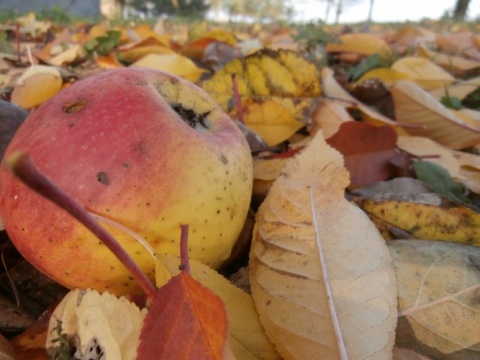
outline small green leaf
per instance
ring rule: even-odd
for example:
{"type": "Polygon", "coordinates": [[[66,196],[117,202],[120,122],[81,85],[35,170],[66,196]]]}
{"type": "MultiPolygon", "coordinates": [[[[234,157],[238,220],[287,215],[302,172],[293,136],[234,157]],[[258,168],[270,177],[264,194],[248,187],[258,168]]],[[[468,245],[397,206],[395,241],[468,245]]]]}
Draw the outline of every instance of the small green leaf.
{"type": "Polygon", "coordinates": [[[461,100],[455,97],[451,97],[448,93],[446,95],[442,97],[440,101],[445,107],[457,110],[459,110],[463,108],[461,100]]]}
{"type": "Polygon", "coordinates": [[[90,40],[85,43],[84,47],[86,51],[91,53],[94,52],[98,53],[100,55],[108,55],[112,49],[116,47],[119,44],[121,36],[121,32],[117,31],[108,31],[105,36],[100,36],[90,40]]]}
{"type": "Polygon", "coordinates": [[[350,68],[347,72],[348,77],[351,81],[355,81],[359,79],[362,75],[371,70],[383,66],[384,62],[382,59],[380,54],[376,53],[369,56],[364,59],[356,66],[350,68]]]}
{"type": "Polygon", "coordinates": [[[469,201],[464,195],[465,189],[462,184],[454,181],[447,170],[441,166],[428,161],[416,161],[413,165],[417,178],[427,184],[437,193],[446,197],[451,200],[464,203],[469,201]]]}

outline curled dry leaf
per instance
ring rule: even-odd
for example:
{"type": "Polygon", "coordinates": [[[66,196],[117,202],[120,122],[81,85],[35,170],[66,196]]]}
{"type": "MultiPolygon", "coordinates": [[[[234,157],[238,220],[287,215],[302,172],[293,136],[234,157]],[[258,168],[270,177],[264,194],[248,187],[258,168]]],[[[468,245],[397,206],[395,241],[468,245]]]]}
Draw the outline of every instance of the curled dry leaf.
{"type": "Polygon", "coordinates": [[[393,257],[397,279],[399,307],[399,320],[397,329],[396,346],[404,348],[408,348],[431,358],[441,360],[471,360],[480,358],[480,333],[477,328],[480,321],[480,308],[478,302],[478,294],[480,290],[480,249],[472,246],[444,242],[413,240],[396,240],[388,243],[393,257]]]}
{"type": "Polygon", "coordinates": [[[423,88],[429,90],[445,86],[453,82],[455,78],[442,68],[427,59],[419,57],[403,57],[395,62],[391,67],[391,69],[410,77],[419,85],[423,88]]]}
{"type": "Polygon", "coordinates": [[[250,276],[252,295],[263,326],[267,334],[285,359],[365,359],[385,359],[391,357],[396,320],[396,286],[390,256],[384,241],[374,226],[360,209],[345,200],[344,192],[349,180],[341,154],[326,144],[320,131],[302,153],[289,161],[258,211],[250,257],[250,276]]]}
{"type": "Polygon", "coordinates": [[[456,116],[453,112],[446,108],[420,87],[412,82],[405,80],[400,80],[390,88],[394,100],[396,117],[399,122],[416,125],[420,127],[406,129],[411,135],[424,136],[434,140],[443,145],[455,149],[459,149],[475,145],[480,143],[480,128],[471,126],[463,121],[460,117],[456,116]]]}
{"type": "Polygon", "coordinates": [[[456,82],[445,87],[440,88],[430,91],[430,93],[436,100],[440,101],[442,97],[447,96],[458,98],[460,100],[464,99],[471,93],[477,89],[480,85],[480,77],[475,77],[470,79],[456,82]]]}
{"type": "Polygon", "coordinates": [[[106,358],[132,360],[136,359],[136,355],[141,330],[147,309],[141,310],[134,304],[123,297],[118,298],[107,292],[100,294],[93,290],[82,290],[76,289],[67,294],[57,307],[51,317],[49,327],[46,344],[46,348],[52,350],[62,345],[62,341],[58,340],[62,334],[66,334],[66,340],[75,344],[77,356],[87,356],[92,351],[102,351],[106,358]]]}

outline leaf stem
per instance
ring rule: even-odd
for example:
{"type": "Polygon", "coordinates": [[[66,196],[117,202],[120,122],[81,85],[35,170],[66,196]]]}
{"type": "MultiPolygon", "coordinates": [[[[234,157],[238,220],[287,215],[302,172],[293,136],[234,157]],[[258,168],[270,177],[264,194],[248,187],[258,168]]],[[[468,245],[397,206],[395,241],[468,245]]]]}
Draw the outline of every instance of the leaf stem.
{"type": "Polygon", "coordinates": [[[133,275],[149,298],[153,299],[155,296],[156,289],[138,266],[112,235],[105,230],[85,209],[70,196],[62,190],[42,173],[37,168],[28,154],[24,152],[20,152],[12,155],[7,159],[7,165],[18,178],[29,187],[36,192],[57,205],[64,210],[81,223],[106,245],[133,275]]]}
{"type": "Polygon", "coordinates": [[[235,100],[238,109],[238,113],[239,121],[243,124],[245,124],[245,122],[242,104],[238,86],[237,75],[238,74],[234,73],[230,76],[232,77],[233,88],[235,100]]]}
{"type": "Polygon", "coordinates": [[[186,271],[189,275],[191,275],[188,252],[188,239],[189,225],[187,224],[181,224],[180,226],[181,230],[180,247],[180,251],[181,269],[186,271]]]}

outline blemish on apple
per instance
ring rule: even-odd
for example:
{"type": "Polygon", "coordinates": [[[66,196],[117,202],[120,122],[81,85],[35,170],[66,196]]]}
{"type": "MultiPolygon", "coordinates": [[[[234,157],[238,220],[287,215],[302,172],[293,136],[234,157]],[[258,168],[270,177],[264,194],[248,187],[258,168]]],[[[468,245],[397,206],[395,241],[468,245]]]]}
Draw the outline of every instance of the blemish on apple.
{"type": "Polygon", "coordinates": [[[97,181],[105,185],[108,185],[109,183],[109,179],[107,173],[103,171],[99,172],[98,172],[96,176],[97,181]]]}
{"type": "Polygon", "coordinates": [[[88,104],[88,100],[84,98],[80,98],[73,101],[65,102],[62,108],[62,111],[66,113],[75,113],[80,111],[85,108],[88,104]]]}

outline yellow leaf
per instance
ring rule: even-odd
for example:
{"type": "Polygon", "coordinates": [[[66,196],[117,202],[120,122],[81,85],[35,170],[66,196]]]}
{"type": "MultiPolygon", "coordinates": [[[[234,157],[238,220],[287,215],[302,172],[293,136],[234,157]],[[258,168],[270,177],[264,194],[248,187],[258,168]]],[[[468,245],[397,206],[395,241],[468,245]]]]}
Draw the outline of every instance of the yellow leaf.
{"type": "Polygon", "coordinates": [[[328,43],[326,48],[327,52],[348,52],[357,53],[365,55],[379,54],[384,57],[387,57],[392,53],[387,43],[383,39],[376,35],[364,33],[351,33],[338,36],[339,43],[328,43]]]}
{"type": "MultiPolygon", "coordinates": [[[[226,309],[228,321],[228,337],[231,349],[238,360],[253,360],[257,359],[268,360],[279,360],[280,358],[272,344],[267,338],[259,322],[253,301],[250,295],[233,285],[225,278],[212,269],[200,262],[193,259],[189,260],[192,277],[208,288],[223,300],[226,309]]],[[[166,279],[164,276],[164,269],[167,269],[173,276],[179,273],[178,267],[180,262],[179,258],[168,256],[161,256],[160,261],[156,261],[156,272],[160,267],[162,275],[157,280],[157,287],[161,287],[166,279]]]]}
{"type": "Polygon", "coordinates": [[[236,59],[228,63],[222,70],[217,72],[203,87],[225,111],[234,117],[238,114],[238,110],[234,95],[232,75],[235,74],[242,108],[245,115],[245,124],[255,129],[260,135],[266,139],[269,145],[275,145],[288,138],[303,125],[315,102],[315,98],[320,95],[319,71],[315,64],[294,52],[285,50],[276,51],[268,50],[262,50],[243,59],[236,59]]]}
{"type": "Polygon", "coordinates": [[[175,52],[171,49],[161,42],[154,38],[150,37],[135,43],[125,45],[119,48],[118,52],[119,58],[123,61],[130,63],[134,62],[150,54],[175,54],[175,52]]]}
{"type": "Polygon", "coordinates": [[[20,78],[19,76],[13,91],[11,101],[25,109],[31,109],[38,106],[60,91],[62,86],[63,82],[60,72],[57,68],[48,66],[38,65],[34,65],[24,72],[20,78]]]}
{"type": "Polygon", "coordinates": [[[410,79],[409,75],[401,73],[392,69],[384,68],[378,68],[369,71],[365,73],[362,77],[352,84],[352,88],[353,88],[364,81],[371,79],[378,79],[387,87],[391,86],[392,84],[398,80],[406,79],[410,79]]]}
{"type": "Polygon", "coordinates": [[[50,319],[46,345],[47,349],[59,346],[59,342],[53,340],[59,338],[59,330],[67,336],[67,341],[71,343],[76,336],[78,343],[76,345],[77,351],[81,358],[90,358],[98,349],[102,349],[106,358],[132,360],[136,359],[136,353],[140,340],[140,334],[146,313],[146,309],[141,310],[134,304],[124,297],[119,298],[107,292],[101,294],[93,290],[81,290],[77,289],[68,293],[56,308],[50,319]]]}
{"type": "Polygon", "coordinates": [[[207,72],[206,71],[197,67],[194,62],[187,58],[176,54],[148,54],[131,65],[133,66],[150,68],[167,72],[177,75],[189,81],[194,82],[198,81],[203,73],[207,72]]]}
{"type": "Polygon", "coordinates": [[[445,146],[455,149],[468,147],[480,143],[480,128],[470,126],[467,124],[453,112],[446,108],[436,100],[432,96],[417,85],[407,80],[400,80],[392,86],[390,90],[393,97],[397,121],[418,126],[418,128],[406,128],[405,130],[411,135],[427,137],[445,146]]]}
{"type": "Polygon", "coordinates": [[[82,47],[78,44],[72,44],[66,50],[61,52],[61,53],[56,55],[48,60],[48,63],[52,65],[59,66],[60,66],[66,63],[69,64],[73,62],[78,58],[82,57],[84,52],[82,47]]]}
{"type": "Polygon", "coordinates": [[[461,204],[454,203],[433,193],[422,193],[418,194],[388,194],[380,195],[369,198],[358,198],[354,200],[369,216],[393,227],[400,229],[409,234],[411,238],[427,240],[438,240],[451,241],[476,245],[480,245],[480,214],[461,204]]]}
{"type": "Polygon", "coordinates": [[[391,67],[391,69],[410,77],[418,84],[427,90],[430,90],[444,86],[451,83],[456,79],[447,72],[427,59],[419,57],[405,57],[396,61],[391,67]]]}
{"type": "Polygon", "coordinates": [[[223,42],[229,45],[234,46],[237,42],[235,35],[231,32],[224,29],[215,29],[204,33],[202,37],[215,39],[215,40],[223,42]]]}
{"type": "Polygon", "coordinates": [[[391,358],[396,321],[396,286],[390,256],[384,241],[376,229],[363,212],[344,198],[345,187],[349,184],[349,176],[340,153],[328,146],[319,131],[302,153],[289,160],[258,211],[254,231],[250,256],[250,278],[252,295],[264,329],[283,357],[287,359],[317,359],[341,359],[391,358]]]}
{"type": "Polygon", "coordinates": [[[478,306],[478,295],[480,288],[478,264],[480,263],[480,249],[465,245],[441,242],[429,242],[417,240],[396,240],[388,243],[393,257],[397,279],[399,307],[399,318],[397,330],[397,346],[419,351],[432,359],[476,359],[480,357],[478,346],[480,342],[480,333],[477,328],[480,321],[480,312],[478,306]]]}

